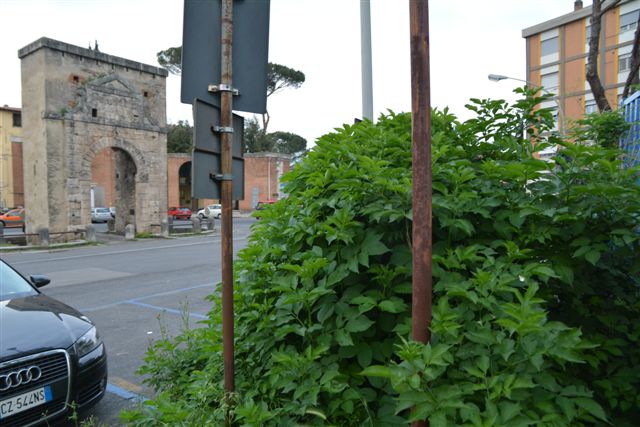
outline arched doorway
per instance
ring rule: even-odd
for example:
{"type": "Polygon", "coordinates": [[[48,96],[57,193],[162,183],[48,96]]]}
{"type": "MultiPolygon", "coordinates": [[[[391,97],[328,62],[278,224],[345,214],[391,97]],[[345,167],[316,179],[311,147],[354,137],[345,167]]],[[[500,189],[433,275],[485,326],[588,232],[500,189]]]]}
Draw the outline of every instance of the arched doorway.
{"type": "Polygon", "coordinates": [[[137,166],[131,155],[125,150],[115,147],[106,147],[98,152],[91,163],[91,208],[115,208],[115,233],[123,233],[127,224],[135,224],[136,204],[136,182],[137,166]]]}
{"type": "Polygon", "coordinates": [[[182,164],[178,171],[179,180],[178,178],[179,188],[179,205],[188,207],[192,208],[191,183],[191,160],[182,164]]]}
{"type": "MultiPolygon", "coordinates": [[[[159,232],[167,209],[166,94],[167,70],[42,37],[22,50],[20,56],[24,70],[28,70],[29,79],[23,79],[22,91],[25,102],[23,106],[23,159],[27,232],[35,236],[32,240],[37,243],[37,230],[49,229],[52,242],[68,241],[83,232],[90,219],[91,207],[92,165],[97,154],[106,148],[112,148],[114,169],[112,203],[116,208],[118,230],[128,223],[134,224],[136,232],[159,232]],[[55,91],[41,90],[55,86],[55,91]]],[[[104,204],[108,203],[108,191],[105,185],[104,204]]]]}

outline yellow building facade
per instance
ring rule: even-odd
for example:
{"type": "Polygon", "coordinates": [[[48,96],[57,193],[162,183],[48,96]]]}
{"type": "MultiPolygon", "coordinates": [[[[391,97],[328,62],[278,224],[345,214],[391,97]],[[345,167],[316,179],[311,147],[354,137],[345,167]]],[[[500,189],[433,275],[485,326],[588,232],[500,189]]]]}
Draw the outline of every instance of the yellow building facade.
{"type": "MultiPolygon", "coordinates": [[[[587,114],[595,112],[597,108],[586,77],[586,67],[590,29],[591,5],[583,8],[581,0],[576,0],[574,4],[574,11],[523,30],[522,35],[526,40],[526,80],[556,95],[555,99],[543,104],[542,107],[555,109],[559,115],[559,128],[569,128],[572,122],[587,114]]],[[[602,17],[599,50],[598,73],[605,89],[607,98],[614,110],[621,103],[621,95],[630,67],[634,36],[640,11],[640,0],[623,0],[602,17]]]]}
{"type": "Polygon", "coordinates": [[[23,206],[24,202],[24,195],[22,175],[23,171],[22,166],[22,134],[21,111],[19,108],[13,108],[6,106],[0,107],[0,208],[23,206]]]}

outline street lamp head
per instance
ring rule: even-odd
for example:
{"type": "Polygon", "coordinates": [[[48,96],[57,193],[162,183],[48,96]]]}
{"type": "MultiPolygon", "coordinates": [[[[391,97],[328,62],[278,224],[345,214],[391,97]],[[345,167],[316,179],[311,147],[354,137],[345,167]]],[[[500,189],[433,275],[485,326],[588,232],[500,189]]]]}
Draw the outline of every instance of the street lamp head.
{"type": "Polygon", "coordinates": [[[508,79],[509,77],[502,75],[493,74],[489,74],[488,77],[489,80],[497,82],[503,80],[508,79]]]}

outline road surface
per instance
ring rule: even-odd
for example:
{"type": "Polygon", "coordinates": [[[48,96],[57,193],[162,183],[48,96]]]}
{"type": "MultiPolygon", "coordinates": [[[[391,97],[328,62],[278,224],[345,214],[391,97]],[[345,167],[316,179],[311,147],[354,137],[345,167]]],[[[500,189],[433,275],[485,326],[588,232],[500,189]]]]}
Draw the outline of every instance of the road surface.
{"type": "MultiPolygon", "coordinates": [[[[120,409],[134,406],[139,400],[153,397],[153,392],[136,373],[142,362],[149,342],[161,336],[161,326],[170,335],[177,335],[188,321],[190,327],[199,327],[197,322],[205,318],[211,304],[204,298],[213,291],[221,276],[220,236],[219,231],[214,234],[166,239],[142,239],[135,241],[113,241],[106,245],[90,246],[54,251],[29,251],[1,254],[2,258],[27,277],[32,274],[46,274],[52,279],[51,283],[42,289],[44,293],[78,309],[89,316],[96,324],[107,346],[109,370],[108,392],[104,399],[84,416],[91,416],[104,425],[118,425],[120,409]]],[[[246,245],[251,226],[256,220],[252,218],[234,218],[234,252],[246,245]]]]}

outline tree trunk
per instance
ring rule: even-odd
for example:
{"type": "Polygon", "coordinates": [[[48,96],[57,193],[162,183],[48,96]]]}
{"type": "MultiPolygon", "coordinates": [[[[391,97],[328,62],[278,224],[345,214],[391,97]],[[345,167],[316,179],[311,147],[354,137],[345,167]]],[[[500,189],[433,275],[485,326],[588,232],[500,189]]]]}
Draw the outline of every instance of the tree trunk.
{"type": "Polygon", "coordinates": [[[634,37],[634,42],[631,57],[631,61],[629,73],[627,77],[622,95],[623,99],[627,98],[631,93],[631,86],[640,84],[639,72],[640,66],[640,12],[638,18],[637,25],[634,37]]]}
{"type": "Polygon", "coordinates": [[[591,33],[589,41],[589,49],[587,67],[586,78],[589,84],[596,103],[600,112],[612,110],[606,96],[605,89],[601,82],[597,69],[599,49],[599,42],[601,30],[601,23],[602,13],[601,8],[602,0],[594,0],[592,6],[592,12],[590,21],[591,25],[591,33]]]}
{"type": "Polygon", "coordinates": [[[263,136],[266,136],[267,132],[267,130],[270,118],[268,111],[266,113],[262,114],[263,129],[262,127],[263,136]]]}

